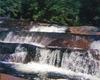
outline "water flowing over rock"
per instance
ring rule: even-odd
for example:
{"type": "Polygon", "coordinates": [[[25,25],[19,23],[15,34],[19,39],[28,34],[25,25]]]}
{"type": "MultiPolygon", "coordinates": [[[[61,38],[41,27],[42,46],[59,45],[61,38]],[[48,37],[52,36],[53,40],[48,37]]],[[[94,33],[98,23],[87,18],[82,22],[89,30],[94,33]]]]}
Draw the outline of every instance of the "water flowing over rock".
{"type": "MultiPolygon", "coordinates": [[[[61,67],[65,69],[71,70],[76,72],[80,72],[89,74],[94,75],[98,77],[100,77],[99,74],[100,76],[100,54],[98,57],[99,52],[95,50],[93,51],[89,50],[85,51],[87,50],[78,50],[80,51],[76,50],[67,49],[63,48],[65,49],[50,48],[48,49],[36,47],[34,49],[34,47],[27,47],[24,45],[23,44],[24,50],[24,51],[28,51],[29,48],[31,48],[31,49],[35,51],[33,52],[29,51],[32,53],[27,52],[27,56],[23,51],[23,48],[18,48],[21,46],[17,45],[15,49],[16,53],[15,53],[10,54],[9,52],[9,58],[7,54],[6,53],[5,55],[7,55],[8,59],[7,57],[5,61],[10,61],[8,60],[12,61],[10,60],[14,61],[12,60],[15,59],[14,62],[18,62],[25,63],[32,61],[33,61],[43,64],[48,64],[53,65],[59,67],[61,67]],[[19,51],[22,50],[22,53],[19,51]],[[20,57],[20,61],[18,61],[19,59],[20,57]],[[24,55],[22,54],[24,53],[24,55]],[[24,59],[25,58],[27,59],[24,59]],[[22,61],[23,60],[25,61],[22,61]]],[[[2,57],[1,55],[0,59],[2,59],[2,57]]],[[[12,45],[11,43],[8,45],[12,45]]],[[[10,51],[10,49],[8,48],[9,50],[7,51],[10,51]]],[[[4,54],[1,54],[3,55],[4,55],[4,54]]]]}
{"type": "Polygon", "coordinates": [[[51,32],[54,33],[52,32],[61,33],[65,33],[67,29],[67,27],[65,27],[54,25],[52,25],[48,27],[44,26],[34,26],[28,31],[33,32],[51,32]]]}
{"type": "Polygon", "coordinates": [[[49,33],[42,33],[38,32],[37,34],[37,32],[35,33],[21,32],[17,32],[13,31],[15,32],[11,31],[5,31],[2,33],[1,31],[0,38],[1,43],[2,42],[15,43],[22,43],[33,44],[33,45],[37,43],[39,44],[36,46],[41,45],[42,48],[43,44],[45,46],[49,44],[56,39],[60,39],[59,38],[59,36],[63,36],[61,37],[60,38],[64,39],[68,37],[64,34],[60,34],[54,33],[55,34],[49,33]]]}
{"type": "Polygon", "coordinates": [[[45,74],[46,77],[49,77],[54,78],[57,74],[57,77],[66,79],[70,79],[74,80],[72,79],[81,80],[98,80],[100,79],[96,77],[91,75],[77,72],[77,73],[74,72],[70,70],[59,68],[45,64],[40,64],[33,62],[31,62],[27,64],[18,63],[8,62],[0,62],[1,66],[3,66],[4,69],[8,71],[10,70],[14,72],[13,73],[17,71],[18,73],[22,72],[20,73],[33,74],[37,74],[38,73],[45,74]]]}
{"type": "Polygon", "coordinates": [[[79,29],[81,28],[75,28],[77,29],[72,28],[68,28],[56,26],[49,25],[48,27],[42,26],[40,25],[39,27],[38,25],[34,26],[31,25],[29,28],[25,28],[24,30],[20,30],[15,28],[11,29],[7,27],[4,30],[4,27],[0,27],[3,29],[1,30],[0,31],[0,62],[1,60],[0,70],[3,73],[7,72],[7,73],[18,77],[22,77],[30,80],[49,80],[49,78],[55,78],[59,79],[59,77],[63,79],[64,78],[66,77],[66,80],[95,80],[99,80],[100,79],[100,37],[99,33],[97,28],[91,27],[87,29],[86,27],[79,29]],[[39,75],[38,73],[34,74],[31,74],[31,72],[27,74],[28,70],[29,71],[28,67],[26,73],[24,68],[22,72],[21,70],[23,69],[20,69],[21,72],[17,71],[19,70],[17,66],[15,70],[14,64],[13,66],[10,66],[10,63],[14,63],[15,65],[19,64],[24,65],[25,69],[26,67],[26,65],[30,64],[31,66],[31,68],[37,67],[39,71],[39,75]],[[53,71],[48,71],[49,74],[45,73],[46,71],[45,72],[41,74],[41,71],[46,70],[45,68],[52,68],[53,65],[54,67],[55,65],[54,69],[51,70],[53,71]],[[42,77],[46,76],[49,75],[48,78],[44,79],[38,76],[42,76],[42,77]],[[64,69],[66,74],[62,74],[60,70],[61,70],[64,69]],[[90,76],[93,77],[94,79],[90,78],[88,79],[87,76],[90,76]],[[34,65],[31,65],[35,63],[39,65],[38,66],[34,65]],[[46,64],[46,67],[40,67],[45,64],[46,64]],[[2,70],[3,66],[4,64],[5,69],[2,70]],[[12,70],[12,73],[8,70],[12,70]],[[68,71],[71,71],[71,73],[68,73],[68,71]],[[8,64],[1,63],[4,62],[8,64]],[[57,69],[57,73],[55,69],[57,69]],[[8,69],[7,71],[4,70],[8,69]],[[49,29],[49,31],[46,30],[49,29]],[[95,78],[99,78],[99,79],[97,79],[95,78]],[[43,68],[45,69],[40,69],[43,68]],[[83,35],[82,33],[83,31],[83,35]],[[71,74],[71,78],[70,76],[71,74]]]}

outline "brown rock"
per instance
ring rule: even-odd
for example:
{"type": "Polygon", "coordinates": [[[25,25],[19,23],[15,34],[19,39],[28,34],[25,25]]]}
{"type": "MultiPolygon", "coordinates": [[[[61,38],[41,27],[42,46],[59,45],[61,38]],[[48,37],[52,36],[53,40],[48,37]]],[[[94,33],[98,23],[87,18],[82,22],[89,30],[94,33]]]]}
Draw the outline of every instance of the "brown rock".
{"type": "Polygon", "coordinates": [[[0,80],[26,80],[21,78],[20,78],[9,75],[0,73],[0,80]]]}
{"type": "Polygon", "coordinates": [[[78,27],[70,27],[69,29],[70,33],[77,34],[87,34],[88,32],[87,33],[86,29],[78,27]]]}
{"type": "Polygon", "coordinates": [[[67,41],[63,41],[63,44],[67,46],[72,48],[76,47],[77,48],[88,49],[90,44],[90,42],[84,39],[82,40],[83,39],[74,41],[71,40],[67,41]]]}
{"type": "Polygon", "coordinates": [[[62,47],[73,48],[77,48],[88,49],[90,44],[90,42],[89,41],[84,39],[76,40],[68,40],[62,39],[58,39],[54,41],[49,44],[48,46],[55,46],[62,47]]]}
{"type": "Polygon", "coordinates": [[[100,35],[100,32],[97,32],[98,28],[91,26],[82,26],[78,27],[70,27],[69,30],[70,33],[78,35],[100,35]]]}

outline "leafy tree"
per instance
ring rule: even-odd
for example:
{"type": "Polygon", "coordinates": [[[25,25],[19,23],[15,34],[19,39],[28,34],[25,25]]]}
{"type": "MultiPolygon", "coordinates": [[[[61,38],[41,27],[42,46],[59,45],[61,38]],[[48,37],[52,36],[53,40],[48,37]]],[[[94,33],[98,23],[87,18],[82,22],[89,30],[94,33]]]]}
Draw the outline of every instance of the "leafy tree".
{"type": "Polygon", "coordinates": [[[19,13],[20,9],[21,4],[20,6],[20,0],[0,0],[0,15],[3,16],[17,17],[19,13]]]}
{"type": "MultiPolygon", "coordinates": [[[[37,5],[37,9],[36,12],[37,12],[35,16],[37,19],[37,20],[42,21],[47,21],[52,22],[65,24],[68,23],[70,25],[76,25],[79,19],[78,20],[79,8],[80,4],[79,6],[79,0],[43,0],[39,1],[41,0],[36,0],[37,5]]],[[[34,18],[34,13],[33,15],[33,20],[34,18]]]]}
{"type": "Polygon", "coordinates": [[[74,25],[95,25],[99,26],[100,20],[100,0],[0,0],[0,16],[8,16],[13,18],[17,18],[21,19],[19,18],[27,19],[35,21],[43,22],[47,22],[63,24],[74,25]]]}

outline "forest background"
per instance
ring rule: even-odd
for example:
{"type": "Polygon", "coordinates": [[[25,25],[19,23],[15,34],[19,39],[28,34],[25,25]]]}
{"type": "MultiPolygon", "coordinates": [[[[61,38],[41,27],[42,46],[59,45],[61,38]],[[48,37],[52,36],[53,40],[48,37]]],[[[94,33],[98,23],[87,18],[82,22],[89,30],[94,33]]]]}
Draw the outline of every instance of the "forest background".
{"type": "Polygon", "coordinates": [[[55,23],[59,24],[68,25],[72,26],[85,25],[100,26],[100,0],[0,0],[0,16],[3,17],[10,17],[14,19],[21,19],[30,20],[38,22],[55,23]]]}

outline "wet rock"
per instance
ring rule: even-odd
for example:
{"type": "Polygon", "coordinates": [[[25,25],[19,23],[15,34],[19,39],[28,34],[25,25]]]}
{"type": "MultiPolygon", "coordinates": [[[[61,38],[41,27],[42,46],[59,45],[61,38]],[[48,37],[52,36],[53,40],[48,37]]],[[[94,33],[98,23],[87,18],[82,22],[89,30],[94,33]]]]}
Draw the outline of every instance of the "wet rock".
{"type": "Polygon", "coordinates": [[[0,80],[26,80],[21,78],[20,78],[9,75],[4,74],[0,73],[0,80]]]}
{"type": "Polygon", "coordinates": [[[54,41],[49,44],[48,46],[56,46],[60,47],[71,48],[71,49],[75,48],[88,49],[90,44],[90,42],[89,41],[84,39],[76,40],[66,40],[58,39],[54,41]]]}
{"type": "Polygon", "coordinates": [[[86,35],[100,35],[99,31],[98,33],[99,30],[100,29],[93,26],[81,26],[79,27],[71,27],[69,28],[69,32],[73,34],[86,35]]]}

